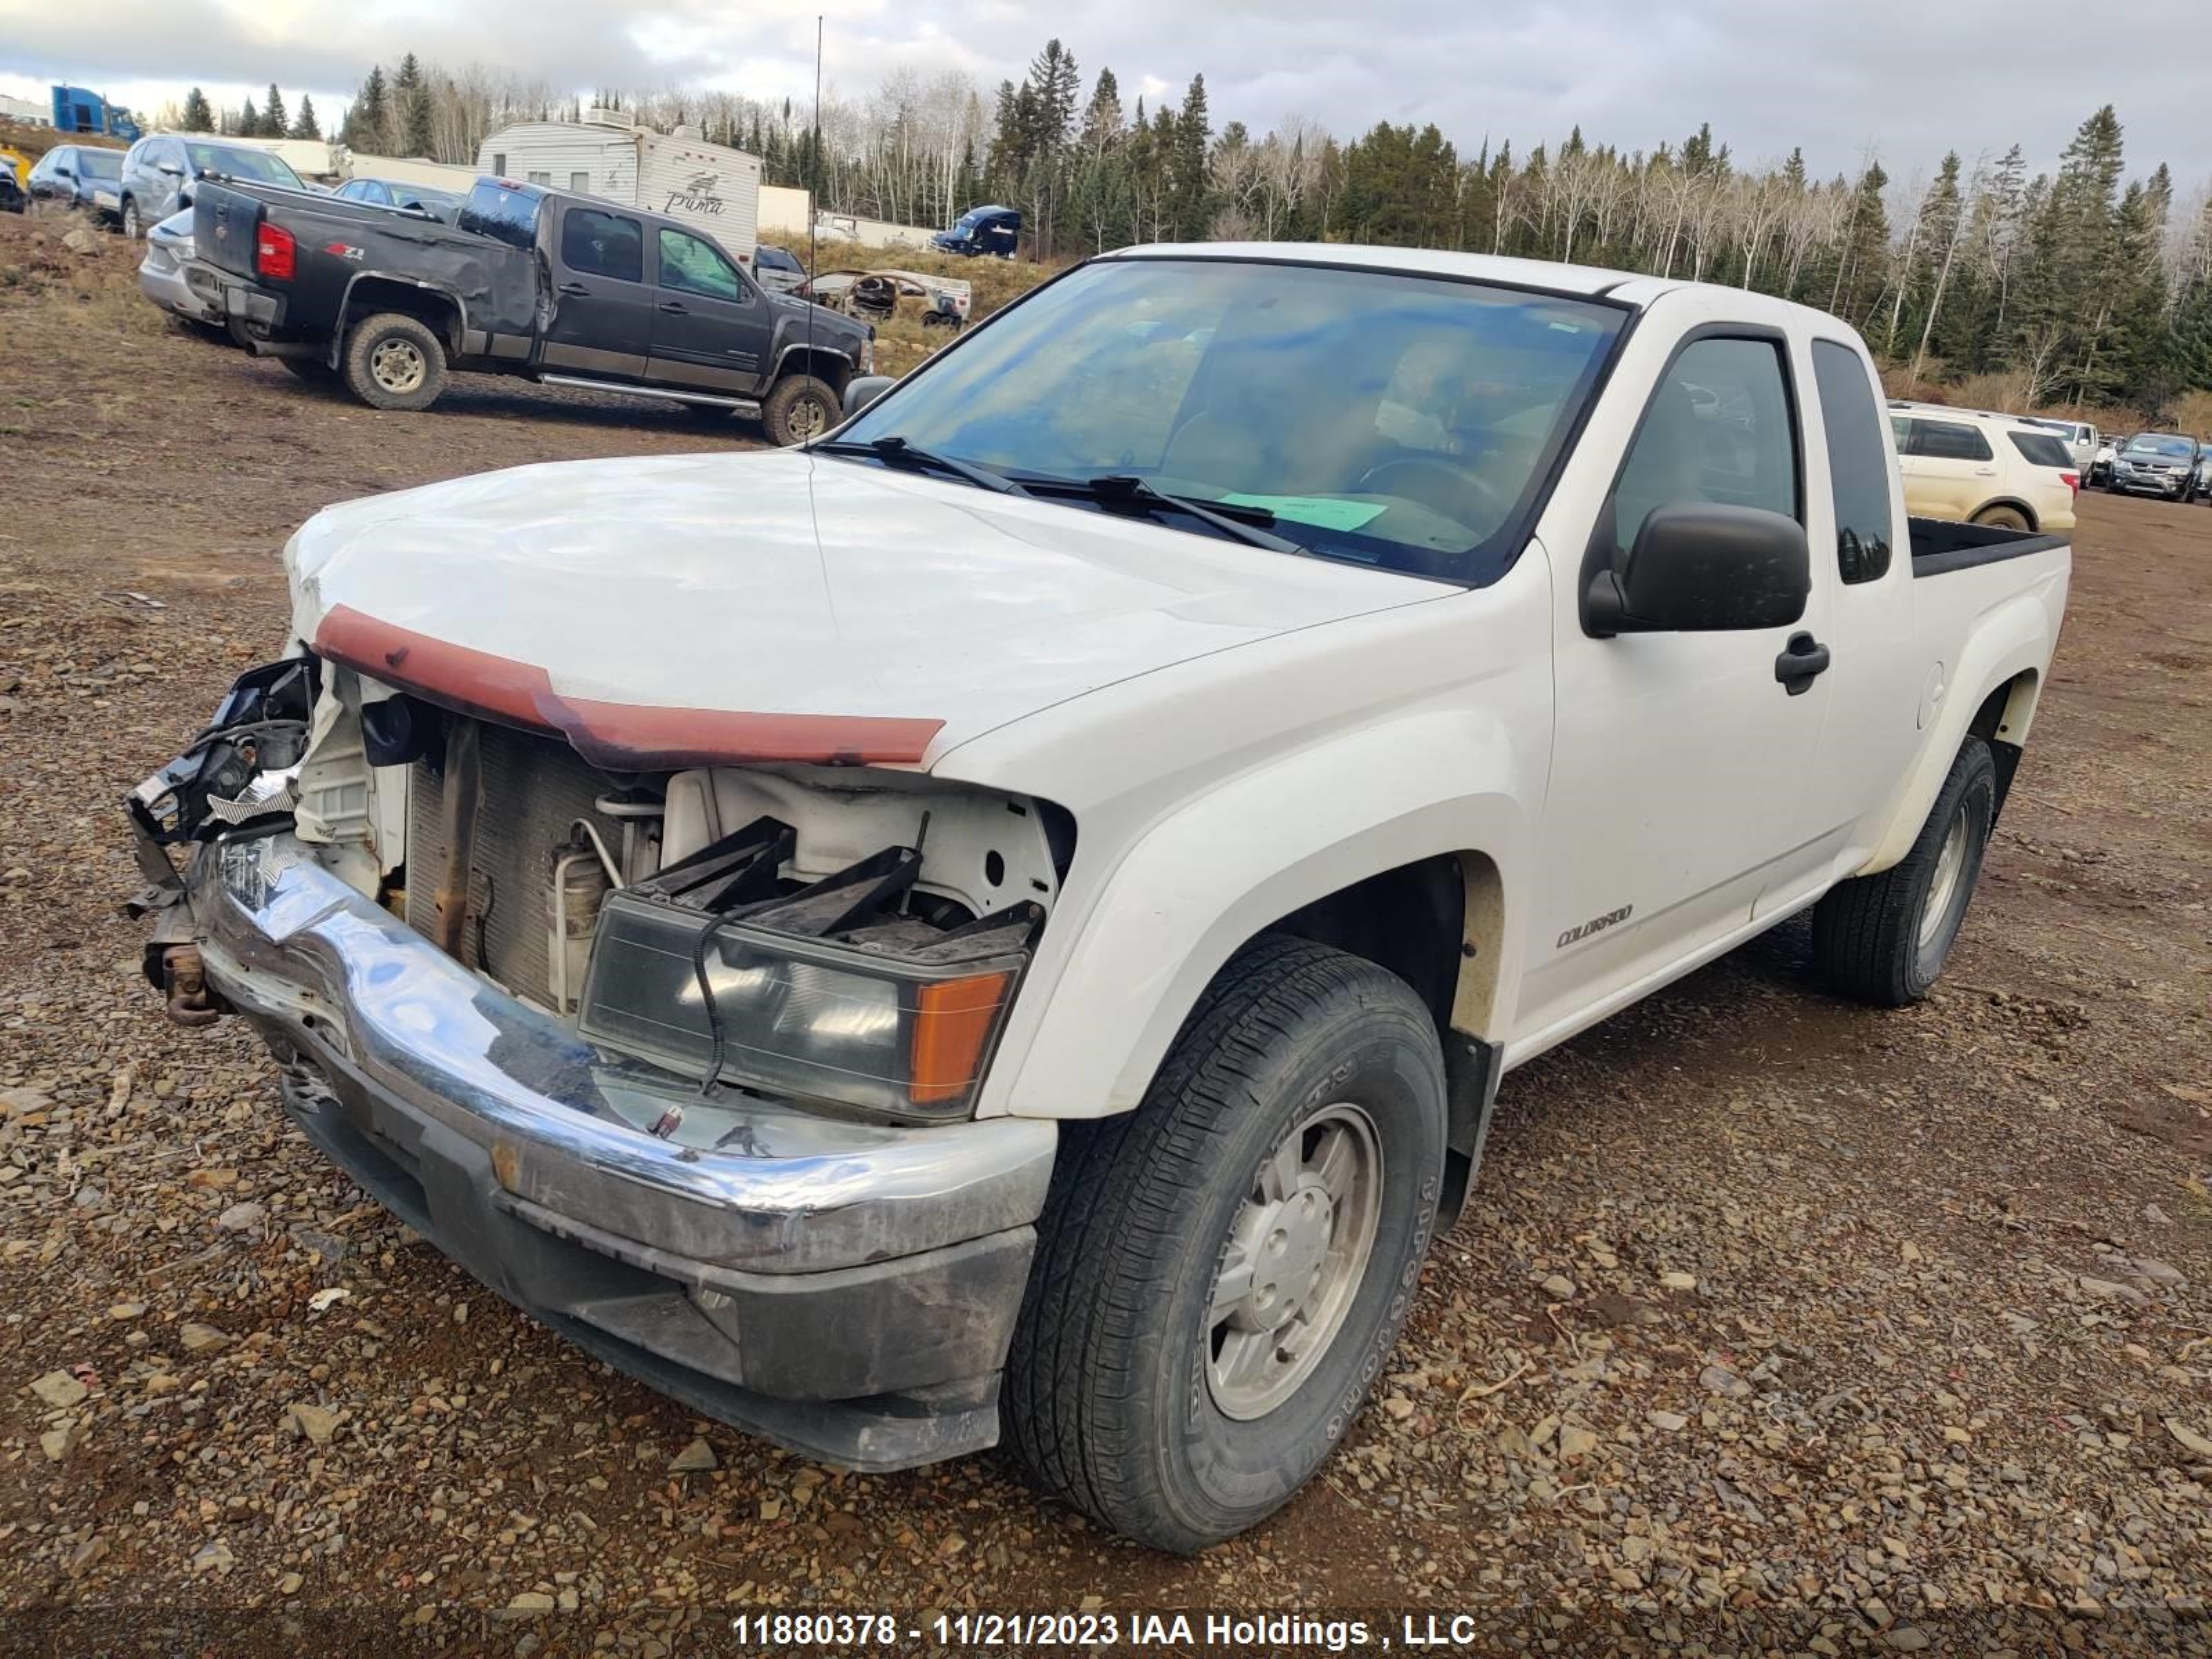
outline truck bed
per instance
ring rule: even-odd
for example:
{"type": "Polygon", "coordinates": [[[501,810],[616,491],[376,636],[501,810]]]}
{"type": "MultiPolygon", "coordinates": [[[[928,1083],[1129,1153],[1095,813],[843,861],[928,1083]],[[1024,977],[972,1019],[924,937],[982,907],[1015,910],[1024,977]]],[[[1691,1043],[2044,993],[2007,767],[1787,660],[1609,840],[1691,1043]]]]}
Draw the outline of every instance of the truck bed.
{"type": "Polygon", "coordinates": [[[1933,576],[2066,547],[2069,543],[2065,536],[1960,522],[1912,517],[1909,521],[1911,566],[1914,577],[1933,576]]]}

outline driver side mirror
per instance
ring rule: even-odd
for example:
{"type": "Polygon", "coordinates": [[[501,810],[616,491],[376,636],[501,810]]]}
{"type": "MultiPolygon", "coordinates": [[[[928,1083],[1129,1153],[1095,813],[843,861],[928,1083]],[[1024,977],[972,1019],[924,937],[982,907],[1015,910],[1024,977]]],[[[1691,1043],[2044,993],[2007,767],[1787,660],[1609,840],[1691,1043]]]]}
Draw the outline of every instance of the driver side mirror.
{"type": "Polygon", "coordinates": [[[1792,519],[1765,509],[1701,501],[1664,504],[1650,511],[1640,528],[1624,568],[1617,574],[1607,561],[1600,564],[1585,589],[1581,609],[1585,632],[1597,638],[1626,633],[1745,630],[1781,627],[1801,619],[1809,594],[1809,555],[1803,527],[1792,519]]]}
{"type": "Polygon", "coordinates": [[[842,402],[844,416],[848,418],[860,413],[896,384],[896,377],[883,375],[859,376],[848,381],[844,390],[842,402]]]}

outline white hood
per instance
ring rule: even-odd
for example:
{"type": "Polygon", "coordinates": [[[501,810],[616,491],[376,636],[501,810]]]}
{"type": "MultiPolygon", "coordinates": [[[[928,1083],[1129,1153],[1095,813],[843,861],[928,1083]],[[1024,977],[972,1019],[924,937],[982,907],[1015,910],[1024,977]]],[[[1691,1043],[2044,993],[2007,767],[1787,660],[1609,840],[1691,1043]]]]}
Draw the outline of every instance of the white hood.
{"type": "MultiPolygon", "coordinates": [[[[1437,597],[1451,590],[1417,579],[1272,552],[1192,533],[798,452],[604,459],[524,467],[342,504],[311,519],[289,545],[296,637],[312,643],[331,612],[530,671],[560,702],[585,706],[938,723],[927,760],[982,732],[1116,681],[1291,630],[1437,597]]],[[[408,684],[404,650],[388,654],[394,683],[408,684]]]]}

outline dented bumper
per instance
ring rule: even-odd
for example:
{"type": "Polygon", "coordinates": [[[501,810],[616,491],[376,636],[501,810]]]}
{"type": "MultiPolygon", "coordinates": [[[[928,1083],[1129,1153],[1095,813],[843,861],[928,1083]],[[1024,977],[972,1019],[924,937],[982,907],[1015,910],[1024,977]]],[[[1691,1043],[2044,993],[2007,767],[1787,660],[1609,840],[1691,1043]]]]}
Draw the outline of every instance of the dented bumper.
{"type": "Polygon", "coordinates": [[[290,833],[242,830],[198,846],[164,934],[195,946],[209,994],[259,1027],[279,1060],[288,1111],[313,1140],[373,1194],[489,1286],[594,1353],[713,1416],[825,1461],[873,1470],[908,1467],[990,1445],[997,1437],[996,1386],[1025,1280],[1057,1139],[1054,1124],[1008,1118],[915,1129],[842,1121],[726,1090],[708,1097],[656,1070],[605,1057],[559,1021],[472,974],[326,869],[290,833]]]}

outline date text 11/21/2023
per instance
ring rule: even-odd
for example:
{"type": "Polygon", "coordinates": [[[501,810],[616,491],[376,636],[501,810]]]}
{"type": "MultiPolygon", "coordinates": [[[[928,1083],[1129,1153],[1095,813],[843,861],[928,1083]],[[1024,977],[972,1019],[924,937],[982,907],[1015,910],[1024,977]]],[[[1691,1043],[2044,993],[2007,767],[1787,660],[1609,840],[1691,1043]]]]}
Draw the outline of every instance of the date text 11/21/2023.
{"type": "Polygon", "coordinates": [[[744,1642],[779,1649],[823,1646],[848,1650],[927,1640],[939,1647],[1021,1650],[1040,1647],[1158,1647],[1185,1651],[1212,1647],[1243,1652],[1255,1648],[1336,1653],[1464,1647],[1479,1638],[1476,1620],[1462,1616],[1408,1613],[1394,1620],[1290,1613],[1053,1612],[938,1613],[915,1626],[894,1615],[779,1611],[743,1613],[732,1619],[732,1632],[744,1642]]]}

